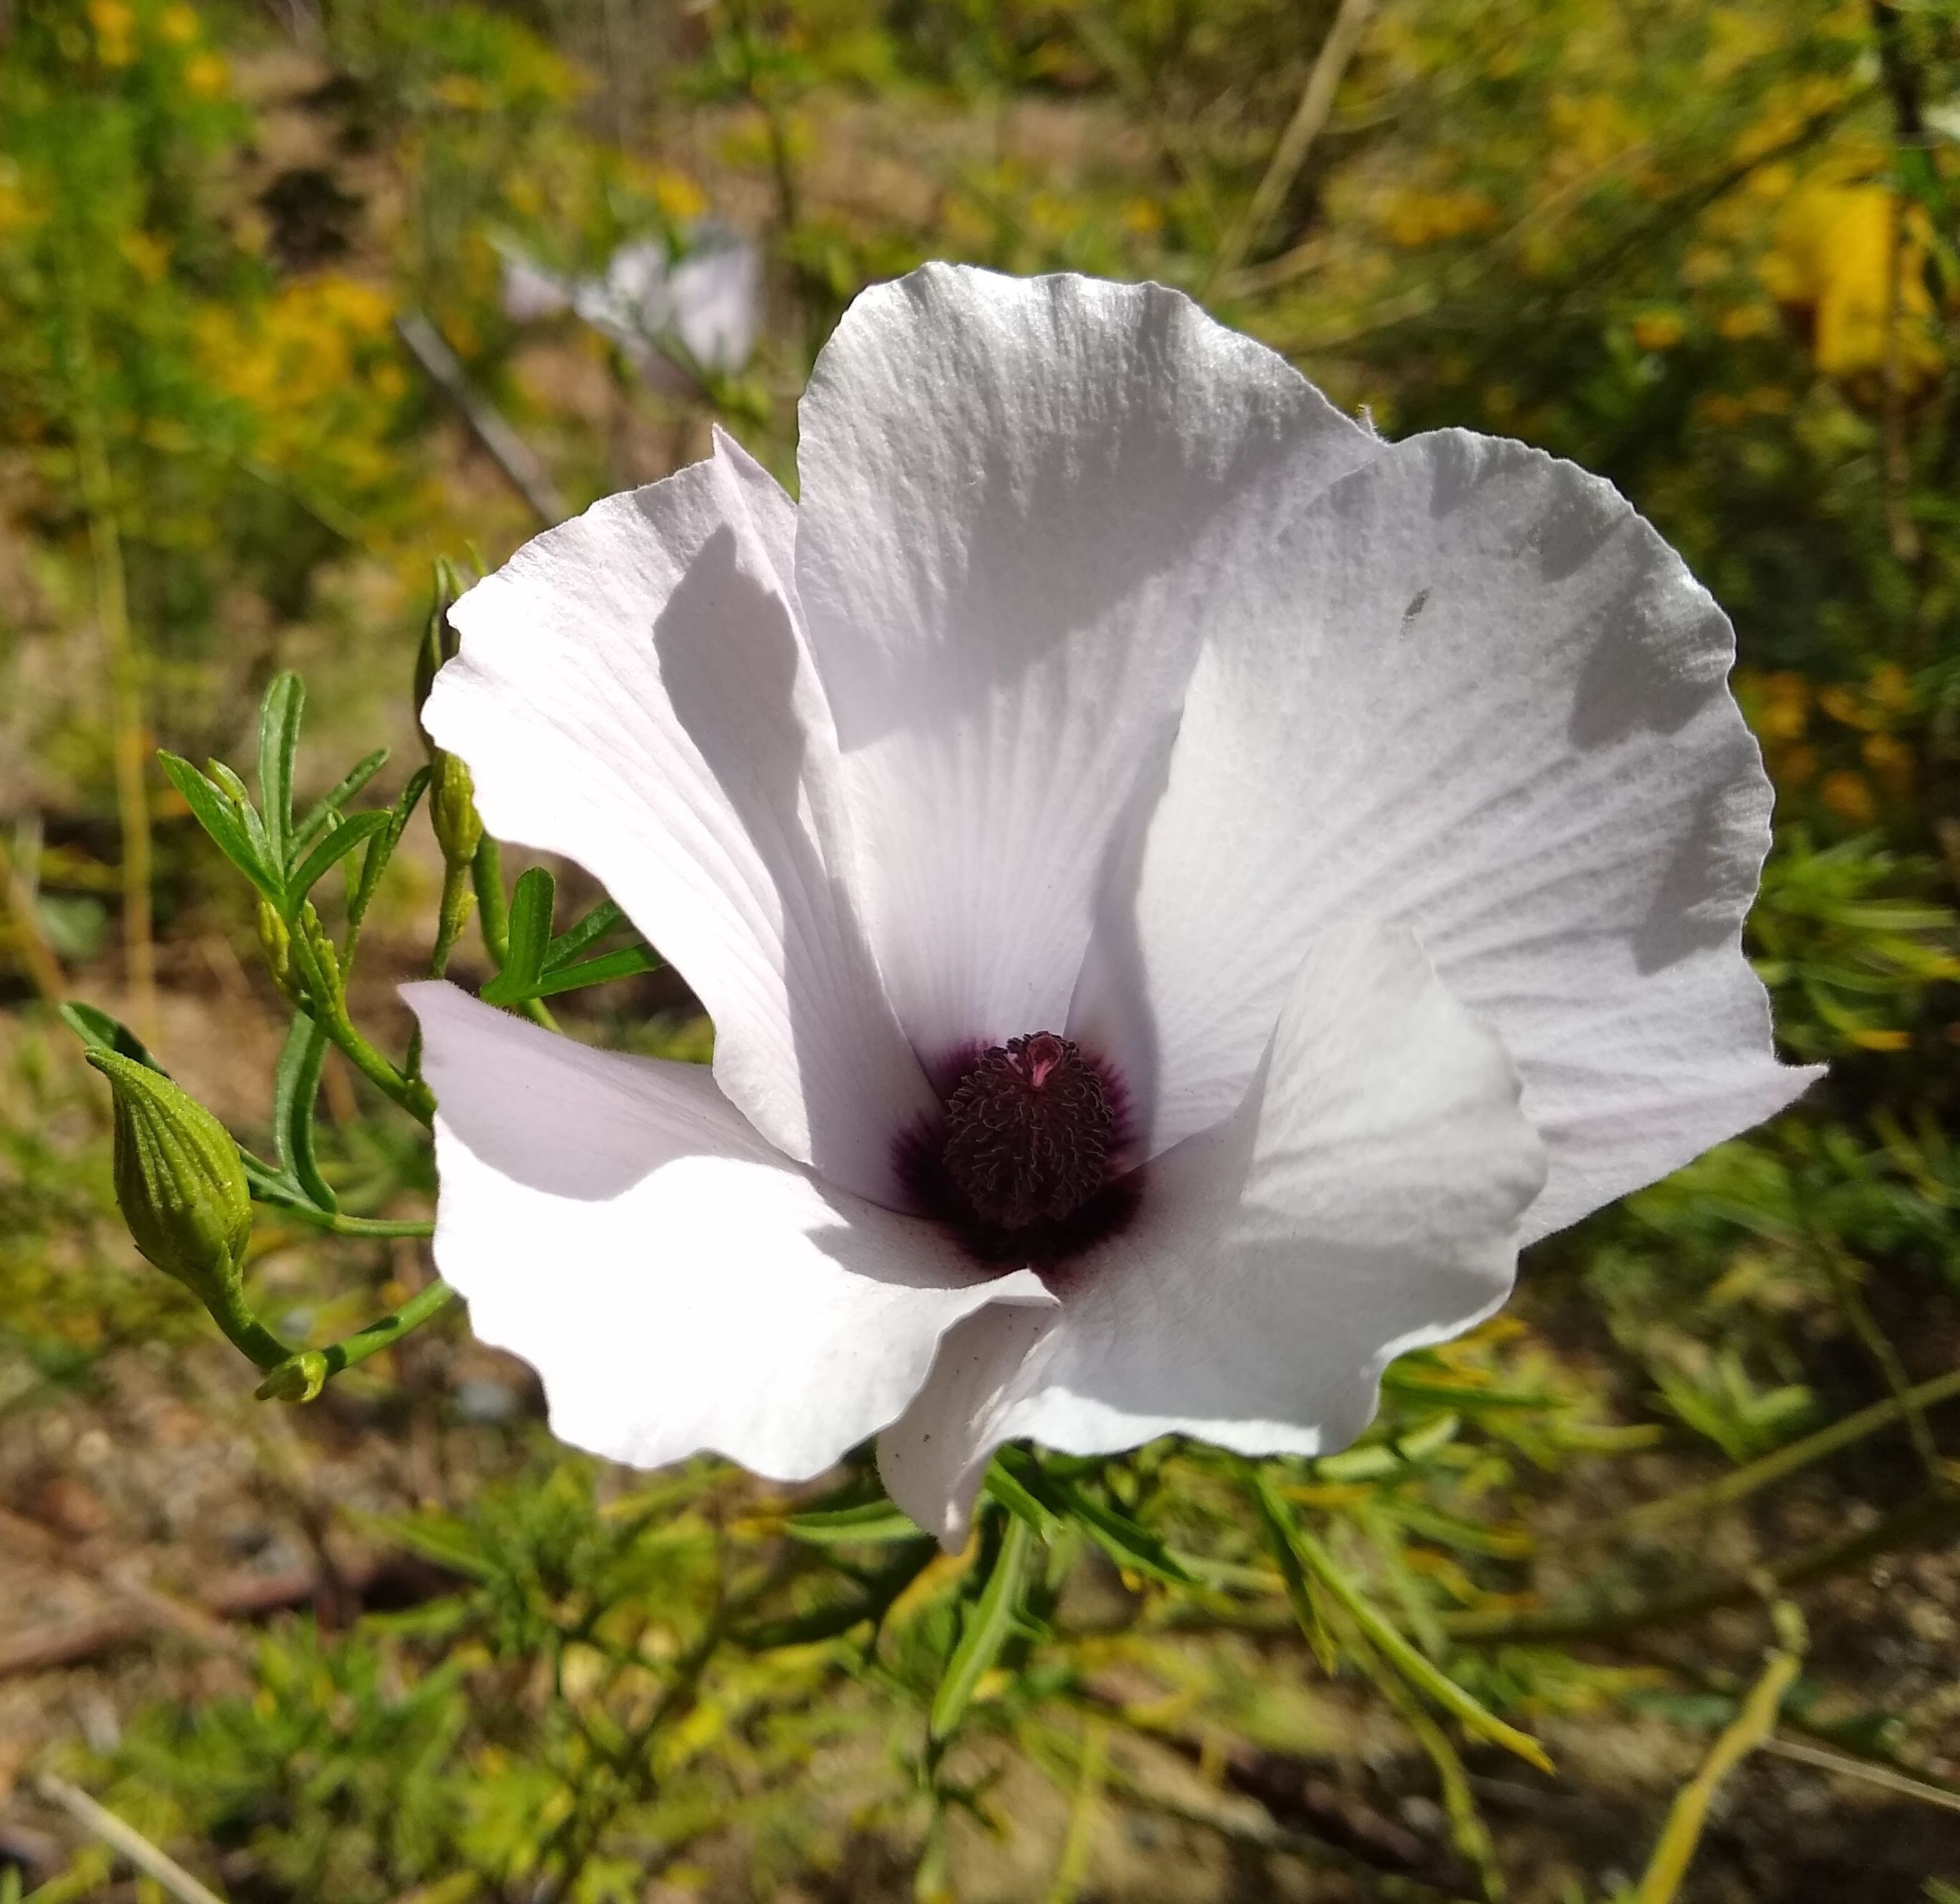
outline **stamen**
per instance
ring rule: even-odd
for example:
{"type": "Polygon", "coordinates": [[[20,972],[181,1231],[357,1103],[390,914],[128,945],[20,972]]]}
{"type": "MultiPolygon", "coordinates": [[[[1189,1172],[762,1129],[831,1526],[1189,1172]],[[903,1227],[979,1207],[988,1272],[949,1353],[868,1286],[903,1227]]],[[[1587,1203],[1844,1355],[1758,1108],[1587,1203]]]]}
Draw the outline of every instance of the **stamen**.
{"type": "Polygon", "coordinates": [[[951,1186],[981,1223],[1009,1231],[1060,1221],[1074,1214],[1102,1189],[1117,1120],[1101,1078],[1071,1040],[1041,1031],[988,1049],[960,1081],[947,1101],[942,1167],[951,1186]]]}

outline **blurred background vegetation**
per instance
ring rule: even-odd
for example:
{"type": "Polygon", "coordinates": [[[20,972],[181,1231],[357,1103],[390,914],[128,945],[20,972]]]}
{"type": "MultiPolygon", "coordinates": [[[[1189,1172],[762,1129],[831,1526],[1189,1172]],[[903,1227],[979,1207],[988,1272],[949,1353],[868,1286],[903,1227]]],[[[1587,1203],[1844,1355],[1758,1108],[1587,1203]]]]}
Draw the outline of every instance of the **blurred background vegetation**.
{"type": "MultiPolygon", "coordinates": [[[[0,5],[0,1898],[449,1904],[761,1899],[1940,1900],[1960,1899],[1960,5],[1946,0],[896,0],[15,1],[0,5]],[[1788,1052],[1832,1069],[1796,1112],[1532,1253],[1514,1307],[1467,1341],[1397,1364],[1379,1423],[1354,1451],[1244,1475],[1196,1447],[1009,1473],[979,1553],[946,1560],[881,1520],[857,1470],[811,1511],[712,1463],[648,1478],[555,1447],[530,1377],[445,1317],[294,1410],[266,1404],[186,1292],[137,1261],[114,1212],[106,1094],[52,1008],[78,996],[118,1013],[248,1142],[266,1135],[284,1001],[261,969],[253,907],[153,757],[248,759],[266,683],[298,667],[311,696],[298,778],[315,795],[379,741],[388,799],[419,761],[408,686],[435,558],[495,562],[547,517],[694,458],[718,419],[790,478],[797,394],[816,349],[858,288],[931,256],[1177,284],[1395,434],[1450,423],[1520,436],[1609,475],[1682,549],[1738,623],[1740,692],[1778,788],[1778,842],[1751,929],[1788,1052]],[[760,259],[755,339],[594,295],[633,256],[666,282],[730,247],[760,259]],[[1425,1662],[1551,1754],[1548,1776],[1418,1697],[1425,1662]],[[989,1589],[1019,1529],[1042,1532],[1017,1606],[989,1589]],[[83,1785],[152,1848],[148,1874],[89,1822],[83,1785]]],[[[253,1282],[285,1333],[323,1340],[411,1296],[431,1273],[414,1239],[327,1240],[272,1211],[253,1240],[253,1282]]],[[[346,1208],[412,1221],[433,1194],[419,1132],[335,1055],[326,1069],[321,1164],[346,1208]]],[[[443,861],[412,831],[374,899],[353,994],[399,1049],[392,985],[425,963],[443,861]]],[[[579,993],[563,1014],[583,1036],[704,1057],[707,1029],[669,973],[579,993]]]]}

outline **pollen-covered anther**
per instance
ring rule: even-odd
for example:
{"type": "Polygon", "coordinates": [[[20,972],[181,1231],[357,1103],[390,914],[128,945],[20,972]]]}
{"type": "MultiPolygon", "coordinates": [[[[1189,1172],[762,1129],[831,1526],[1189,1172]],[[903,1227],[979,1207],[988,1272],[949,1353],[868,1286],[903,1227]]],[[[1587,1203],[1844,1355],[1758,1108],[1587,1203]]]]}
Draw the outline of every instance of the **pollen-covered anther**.
{"type": "Polygon", "coordinates": [[[1068,1217],[1102,1188],[1116,1120],[1102,1080],[1073,1042],[1050,1032],[1038,1032],[988,1049],[960,1081],[947,1101],[943,1167],[952,1183],[982,1221],[1010,1231],[1068,1217]]]}

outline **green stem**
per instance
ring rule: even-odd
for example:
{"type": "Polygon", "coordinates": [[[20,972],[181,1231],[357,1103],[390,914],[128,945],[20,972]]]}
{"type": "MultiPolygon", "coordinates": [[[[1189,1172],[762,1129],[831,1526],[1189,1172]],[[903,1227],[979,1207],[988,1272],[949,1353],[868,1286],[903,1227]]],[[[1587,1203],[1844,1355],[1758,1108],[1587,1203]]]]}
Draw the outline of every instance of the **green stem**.
{"type": "Polygon", "coordinates": [[[337,1004],[322,1020],[330,1037],[359,1071],[396,1103],[425,1125],[432,1124],[435,1106],[434,1094],[421,1080],[406,1078],[360,1034],[348,1018],[343,1005],[337,1004]]]}
{"type": "Polygon", "coordinates": [[[1554,1767],[1538,1741],[1497,1718],[1430,1661],[1363,1595],[1312,1535],[1289,1514],[1268,1473],[1249,1462],[1242,1464],[1249,1492],[1278,1559],[1282,1549],[1291,1550],[1300,1565],[1348,1615],[1365,1637],[1405,1680],[1449,1712],[1469,1731],[1506,1749],[1548,1774],[1554,1767]]]}
{"type": "Polygon", "coordinates": [[[1857,1272],[1834,1252],[1828,1269],[1840,1304],[1861,1343],[1872,1358],[1904,1420],[1915,1450],[1930,1479],[1937,1484],[1942,1479],[1940,1454],[1922,1412],[1914,1399],[1907,1373],[1897,1352],[1864,1301],[1857,1272]]]}
{"type": "Polygon", "coordinates": [[[308,1208],[287,1203],[274,1203],[269,1206],[281,1215],[324,1232],[348,1237],[380,1239],[408,1237],[425,1238],[434,1235],[434,1222],[424,1219],[372,1219],[350,1215],[342,1212],[308,1208]]]}
{"type": "Polygon", "coordinates": [[[477,900],[479,931],[487,953],[495,967],[501,972],[508,957],[508,903],[498,842],[486,833],[480,840],[469,867],[477,900]]]}
{"type": "Polygon", "coordinates": [[[435,1102],[433,1093],[418,1078],[405,1076],[358,1032],[347,1013],[344,992],[336,976],[326,969],[304,929],[291,934],[291,956],[304,982],[304,997],[302,1007],[361,1074],[393,1101],[425,1125],[432,1125],[435,1102]]]}
{"type": "Polygon", "coordinates": [[[262,1323],[247,1304],[241,1288],[221,1289],[202,1292],[209,1313],[231,1342],[260,1369],[272,1369],[288,1360],[294,1352],[262,1323]]]}
{"type": "Polygon", "coordinates": [[[323,1348],[283,1355],[256,1392],[260,1399],[312,1400],[332,1377],[388,1347],[439,1312],[455,1298],[457,1291],[439,1278],[431,1282],[402,1305],[348,1337],[323,1348]]]}
{"type": "Polygon", "coordinates": [[[1453,1641],[1484,1645],[1615,1640],[1634,1633],[1685,1622],[1718,1608],[1760,1599],[1764,1583],[1786,1589],[1844,1572],[1887,1552],[1931,1543],[1960,1529],[1960,1498],[1943,1488],[1923,1493],[1864,1531],[1812,1546],[1746,1573],[1707,1581],[1628,1605],[1507,1613],[1468,1610],[1443,1613],[1440,1622],[1453,1641]]]}
{"type": "Polygon", "coordinates": [[[1571,1539],[1581,1541],[1647,1533],[1686,1516],[1730,1505],[1760,1489],[1895,1424],[1912,1409],[1923,1411],[1960,1395],[1960,1370],[1955,1370],[1871,1406],[1711,1482],[1652,1501],[1577,1532],[1571,1539]]]}
{"type": "Polygon", "coordinates": [[[466,923],[471,899],[469,881],[471,867],[469,864],[450,862],[446,864],[440,904],[438,930],[426,975],[432,979],[443,977],[453,950],[466,923]]]}
{"type": "Polygon", "coordinates": [[[1678,1794],[1663,1831],[1631,1904],[1673,1904],[1700,1845],[1712,1802],[1722,1783],[1742,1760],[1771,1738],[1781,1706],[1802,1666],[1801,1653],[1792,1646],[1772,1651],[1764,1670],[1730,1724],[1721,1733],[1699,1771],[1678,1794]]]}

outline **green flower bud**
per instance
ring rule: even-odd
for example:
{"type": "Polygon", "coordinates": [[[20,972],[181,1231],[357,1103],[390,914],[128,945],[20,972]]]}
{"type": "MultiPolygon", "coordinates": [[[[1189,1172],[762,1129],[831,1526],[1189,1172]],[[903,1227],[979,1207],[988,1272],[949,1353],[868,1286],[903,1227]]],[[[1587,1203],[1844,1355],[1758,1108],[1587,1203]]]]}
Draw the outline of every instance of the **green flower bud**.
{"type": "Polygon", "coordinates": [[[435,755],[435,770],[429,796],[431,823],[447,862],[452,868],[467,864],[473,857],[483,836],[482,823],[473,802],[473,784],[468,768],[458,756],[438,750],[435,755]]]}
{"type": "Polygon", "coordinates": [[[447,610],[460,591],[459,580],[451,564],[439,557],[434,565],[433,597],[431,608],[417,645],[413,677],[413,705],[423,744],[432,762],[438,757],[438,750],[421,723],[421,715],[438,671],[457,652],[457,640],[447,620],[447,610]]]}
{"type": "Polygon", "coordinates": [[[257,903],[257,926],[259,944],[269,970],[275,983],[290,1002],[298,1005],[301,1000],[298,977],[292,968],[291,934],[287,924],[269,901],[261,896],[257,903]]]}
{"type": "Polygon", "coordinates": [[[95,1048],[84,1055],[110,1081],[113,1100],[113,1175],[119,1205],[137,1248],[149,1262],[190,1288],[213,1311],[236,1310],[240,1288],[240,1266],[253,1224],[248,1187],[233,1139],[215,1117],[161,1074],[114,1051],[95,1048]]]}
{"type": "Polygon", "coordinates": [[[324,991],[317,1004],[330,1014],[344,998],[344,986],[336,947],[310,899],[302,903],[298,924],[310,959],[310,967],[324,991]]]}

